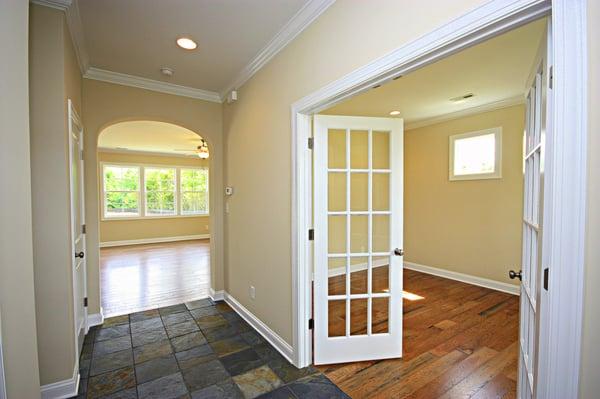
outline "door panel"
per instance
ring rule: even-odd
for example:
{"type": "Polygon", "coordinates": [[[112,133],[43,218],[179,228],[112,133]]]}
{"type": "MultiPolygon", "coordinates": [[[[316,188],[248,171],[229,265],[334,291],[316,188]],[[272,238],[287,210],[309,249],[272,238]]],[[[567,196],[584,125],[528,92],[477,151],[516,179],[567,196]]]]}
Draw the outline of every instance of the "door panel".
{"type": "Polygon", "coordinates": [[[401,119],[327,116],[317,115],[315,119],[314,175],[315,179],[315,297],[315,364],[322,364],[398,357],[402,356],[402,256],[393,256],[393,248],[402,248],[403,123],[401,119]]]}

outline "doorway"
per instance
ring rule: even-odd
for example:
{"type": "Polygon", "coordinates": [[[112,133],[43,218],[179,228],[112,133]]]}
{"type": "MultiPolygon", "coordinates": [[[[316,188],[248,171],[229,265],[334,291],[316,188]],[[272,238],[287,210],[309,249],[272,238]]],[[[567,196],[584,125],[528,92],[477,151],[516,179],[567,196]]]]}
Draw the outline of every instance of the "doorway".
{"type": "Polygon", "coordinates": [[[209,150],[207,141],[197,133],[173,124],[154,121],[129,121],[114,124],[104,129],[98,137],[98,167],[100,183],[100,275],[102,308],[106,317],[138,312],[192,301],[209,296],[210,282],[209,150]]]}

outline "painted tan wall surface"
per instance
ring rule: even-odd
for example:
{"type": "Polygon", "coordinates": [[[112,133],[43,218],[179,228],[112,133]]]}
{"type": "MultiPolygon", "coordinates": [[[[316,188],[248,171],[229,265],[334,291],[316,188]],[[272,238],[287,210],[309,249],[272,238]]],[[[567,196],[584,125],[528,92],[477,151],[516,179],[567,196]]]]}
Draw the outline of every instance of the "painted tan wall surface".
{"type": "Polygon", "coordinates": [[[587,27],[588,31],[588,110],[589,114],[588,123],[589,138],[588,145],[588,180],[586,250],[586,267],[584,301],[584,312],[580,390],[580,399],[596,399],[600,390],[600,312],[598,308],[600,301],[600,249],[600,188],[600,116],[597,111],[600,107],[600,55],[600,29],[597,22],[600,18],[600,3],[596,1],[588,1],[587,27]]]}
{"type": "Polygon", "coordinates": [[[141,89],[84,79],[83,84],[83,120],[85,135],[85,146],[86,222],[88,226],[87,245],[89,313],[100,312],[99,273],[98,261],[99,257],[99,193],[97,137],[104,128],[114,123],[132,120],[152,120],[177,124],[199,134],[208,141],[210,152],[209,164],[210,174],[210,214],[209,230],[211,234],[211,284],[215,290],[223,290],[222,246],[223,242],[223,209],[222,204],[223,182],[222,105],[190,98],[165,94],[141,89]]]}
{"type": "Polygon", "coordinates": [[[521,105],[483,113],[411,130],[405,131],[405,186],[404,231],[405,261],[503,282],[515,283],[507,277],[508,268],[518,268],[521,261],[521,228],[523,193],[523,152],[524,106],[521,105]],[[496,127],[502,127],[502,179],[450,181],[448,177],[449,161],[449,136],[496,127]]]}
{"type": "MultiPolygon", "coordinates": [[[[150,238],[183,236],[209,234],[209,216],[198,216],[196,217],[181,217],[128,220],[100,220],[100,242],[146,239],[150,238]]],[[[99,151],[98,156],[98,162],[131,163],[153,165],[208,167],[208,161],[199,158],[183,157],[173,157],[105,152],[99,151]]],[[[98,180],[102,179],[102,171],[100,166],[98,180]]]]}
{"type": "Polygon", "coordinates": [[[463,0],[451,1],[425,0],[417,2],[382,0],[374,7],[372,1],[346,0],[334,4],[239,90],[239,100],[231,105],[224,105],[224,131],[226,143],[226,183],[235,187],[235,194],[228,199],[230,210],[226,218],[226,290],[290,344],[292,341],[291,188],[291,133],[290,106],[296,100],[424,34],[481,4],[485,0],[463,0]],[[249,285],[256,286],[256,300],[250,300],[249,285]]]}
{"type": "Polygon", "coordinates": [[[30,101],[33,234],[33,244],[40,380],[43,385],[72,378],[76,359],[73,314],[69,196],[67,98],[72,98],[76,110],[81,110],[81,78],[63,12],[43,6],[32,5],[30,9],[30,101]]]}
{"type": "Polygon", "coordinates": [[[40,397],[36,327],[32,235],[30,147],[29,136],[28,68],[28,22],[29,5],[27,1],[9,0],[0,2],[0,48],[11,57],[4,57],[0,63],[0,103],[0,183],[3,193],[11,193],[0,197],[0,339],[2,343],[5,384],[8,398],[34,399],[40,397]]]}

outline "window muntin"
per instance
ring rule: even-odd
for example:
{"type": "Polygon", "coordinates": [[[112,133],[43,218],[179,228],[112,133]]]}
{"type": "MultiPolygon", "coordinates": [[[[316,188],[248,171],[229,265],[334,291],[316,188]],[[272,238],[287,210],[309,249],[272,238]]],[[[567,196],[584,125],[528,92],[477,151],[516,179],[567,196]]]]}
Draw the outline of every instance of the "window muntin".
{"type": "Polygon", "coordinates": [[[198,169],[182,168],[180,172],[181,213],[183,215],[200,215],[208,213],[208,169],[198,169]]]}
{"type": "Polygon", "coordinates": [[[450,136],[449,180],[467,180],[497,178],[501,178],[502,139],[501,141],[501,128],[494,128],[480,131],[450,136]]]}
{"type": "Polygon", "coordinates": [[[140,216],[140,168],[136,166],[105,165],[103,168],[103,184],[104,190],[103,194],[104,206],[104,216],[108,218],[115,217],[136,217],[140,216]]]}
{"type": "Polygon", "coordinates": [[[145,216],[164,216],[177,214],[176,201],[176,177],[177,175],[176,168],[144,167],[144,174],[145,202],[145,216]]]}

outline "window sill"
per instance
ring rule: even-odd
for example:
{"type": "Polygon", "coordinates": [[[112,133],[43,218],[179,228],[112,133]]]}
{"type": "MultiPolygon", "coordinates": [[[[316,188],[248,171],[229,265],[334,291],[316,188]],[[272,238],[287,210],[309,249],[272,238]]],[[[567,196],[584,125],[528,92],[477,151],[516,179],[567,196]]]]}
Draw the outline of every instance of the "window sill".
{"type": "Polygon", "coordinates": [[[122,217],[101,217],[101,222],[112,221],[116,221],[139,220],[157,220],[168,219],[191,218],[208,217],[210,216],[207,212],[206,214],[184,215],[175,215],[153,216],[144,216],[122,217]]]}

